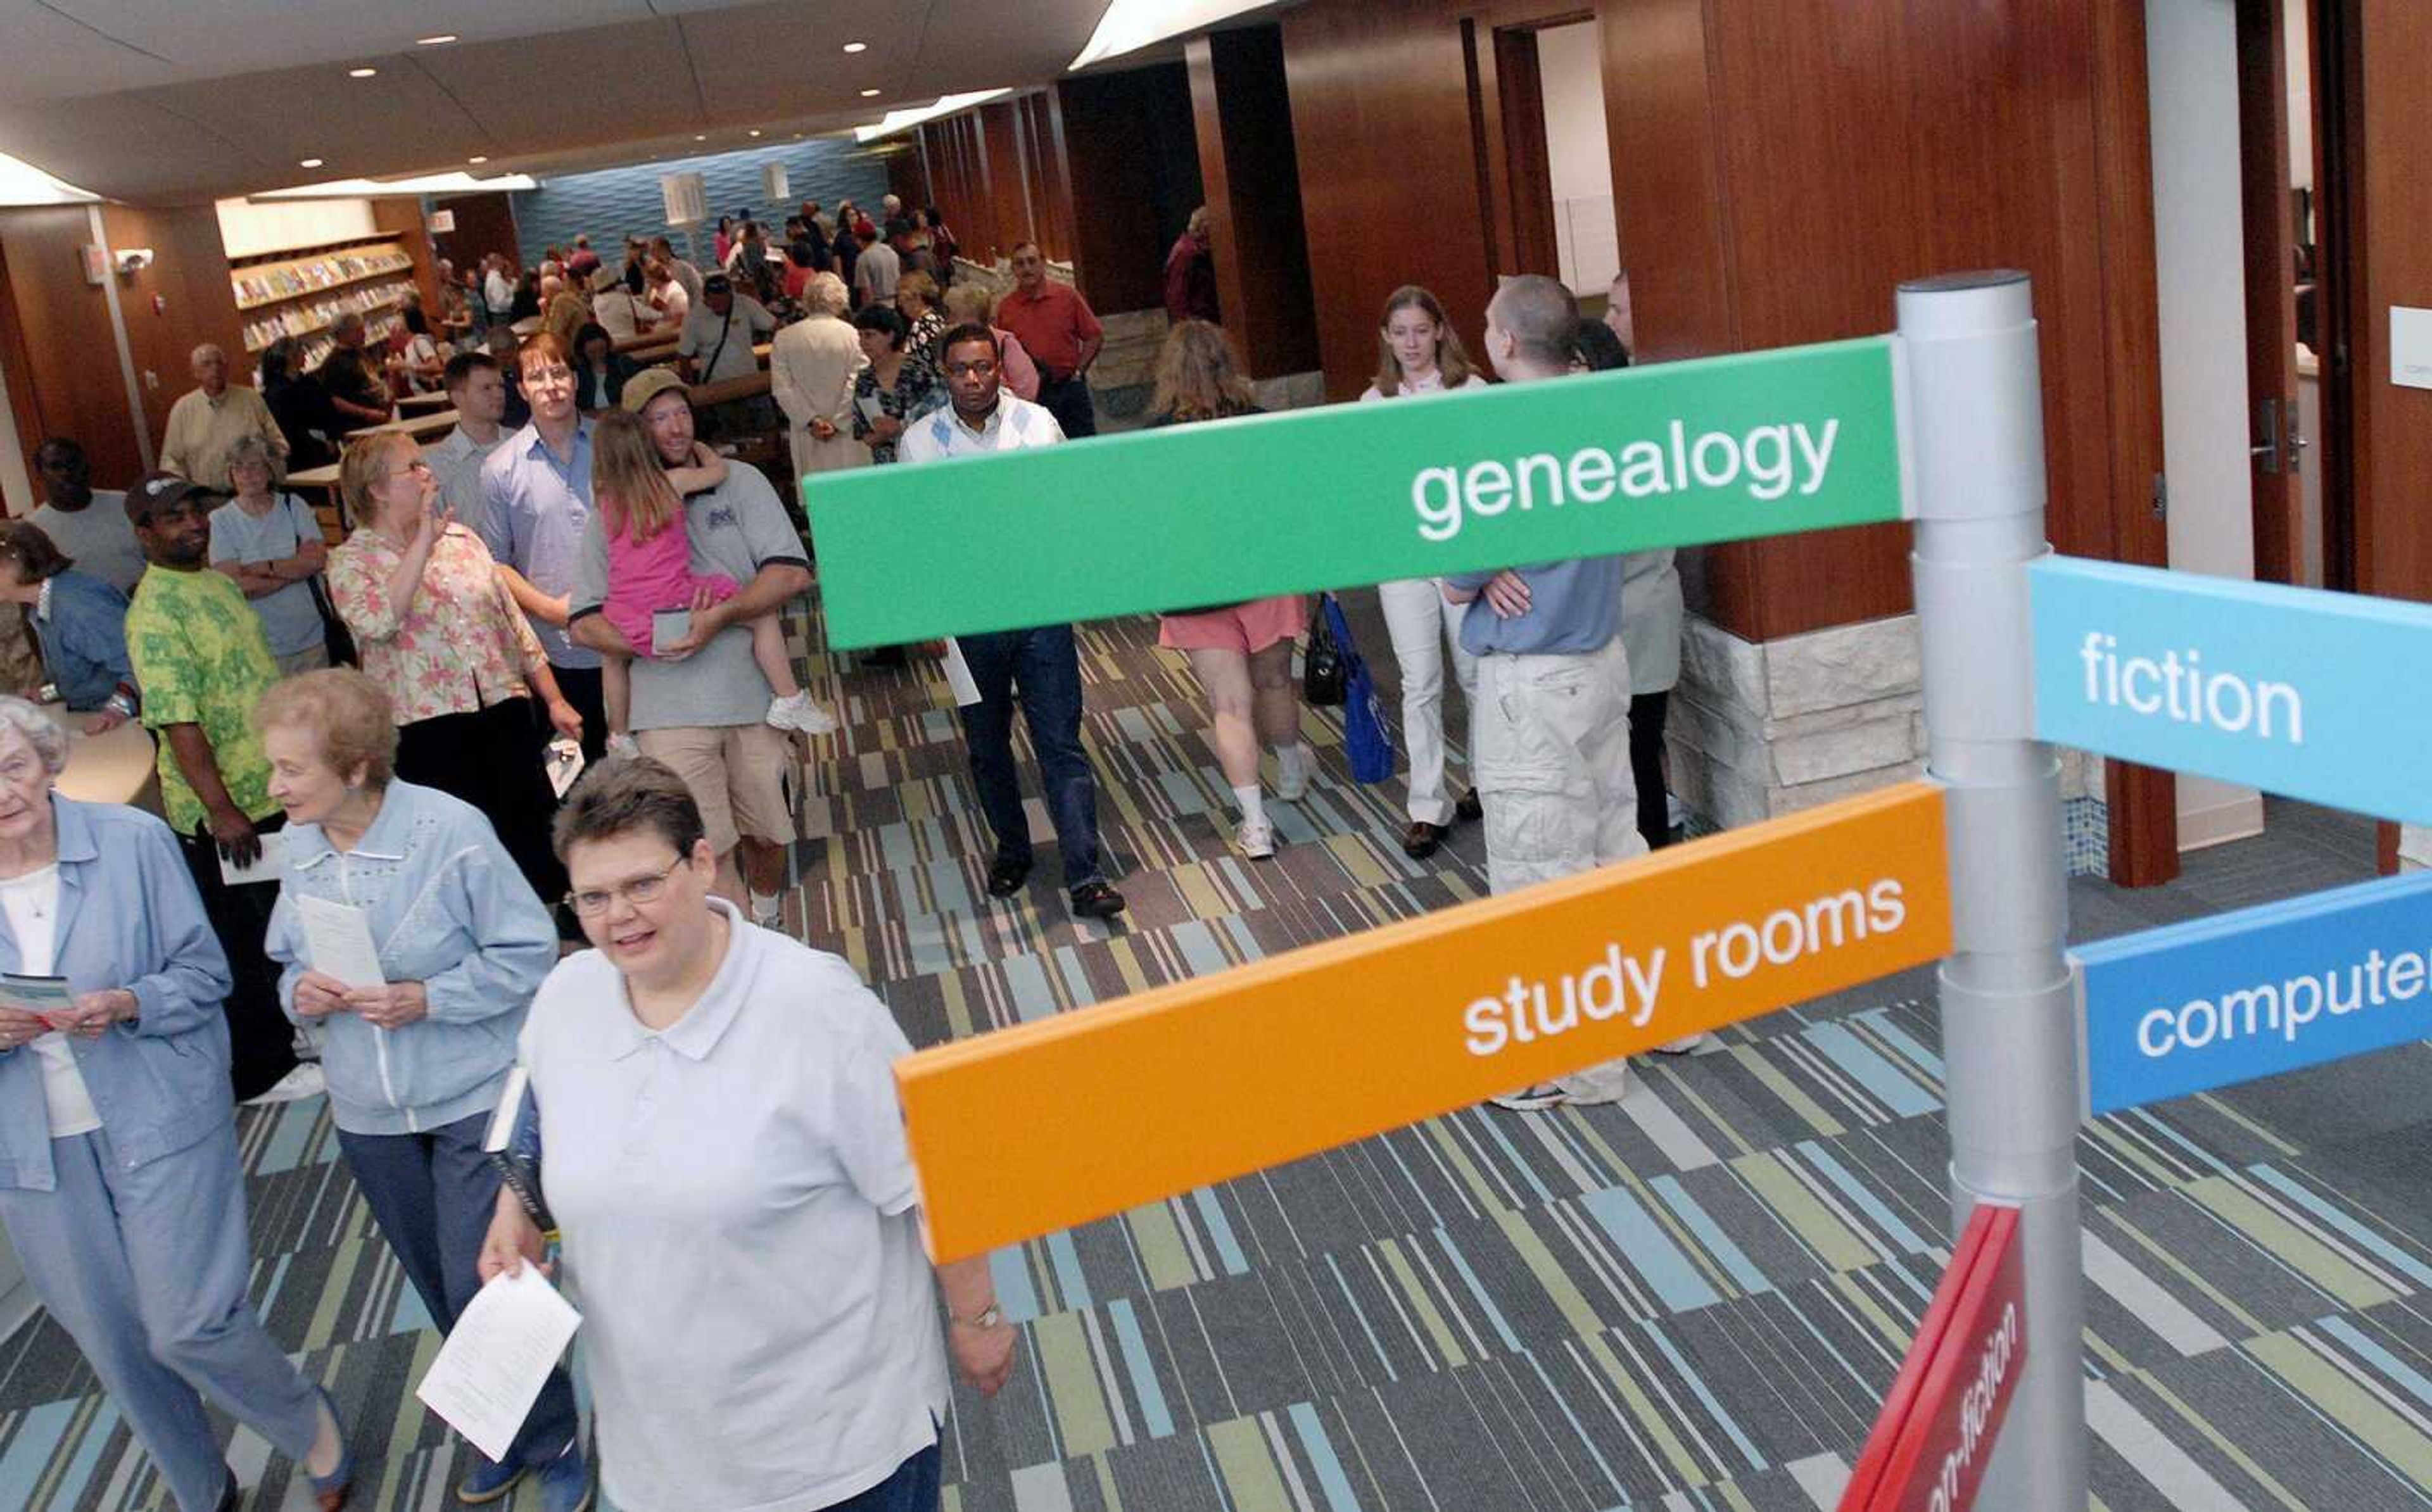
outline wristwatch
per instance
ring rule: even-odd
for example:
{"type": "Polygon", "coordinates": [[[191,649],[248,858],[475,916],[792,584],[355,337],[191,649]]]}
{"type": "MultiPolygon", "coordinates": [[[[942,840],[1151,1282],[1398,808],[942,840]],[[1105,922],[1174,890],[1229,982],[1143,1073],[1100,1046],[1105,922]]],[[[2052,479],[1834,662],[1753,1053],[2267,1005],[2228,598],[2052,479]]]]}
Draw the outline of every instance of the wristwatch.
{"type": "Polygon", "coordinates": [[[996,1327],[1005,1320],[1001,1306],[992,1301],[984,1310],[974,1317],[967,1319],[949,1314],[951,1320],[955,1323],[984,1329],[996,1327]]]}

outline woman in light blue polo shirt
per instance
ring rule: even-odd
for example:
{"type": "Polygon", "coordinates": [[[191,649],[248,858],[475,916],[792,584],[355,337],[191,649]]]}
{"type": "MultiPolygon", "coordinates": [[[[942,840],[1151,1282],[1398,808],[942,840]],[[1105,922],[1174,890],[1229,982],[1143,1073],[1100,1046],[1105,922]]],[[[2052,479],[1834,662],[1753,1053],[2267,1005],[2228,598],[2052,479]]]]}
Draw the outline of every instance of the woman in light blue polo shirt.
{"type": "Polygon", "coordinates": [[[247,1294],[250,1261],[222,1002],[231,986],[228,966],[174,836],[160,819],[127,807],[73,801],[50,791],[68,756],[68,738],[44,713],[22,699],[0,697],[0,971],[58,980],[68,1000],[0,1004],[0,1218],[40,1300],[74,1339],[163,1479],[179,1512],[214,1512],[238,1505],[239,1490],[200,1393],[307,1468],[321,1512],[346,1505],[353,1471],[333,1406],[263,1332],[247,1294]]]}
{"type": "MultiPolygon", "coordinates": [[[[558,815],[555,838],[575,887],[570,900],[596,949],[566,958],[543,985],[523,1037],[541,1127],[541,1190],[565,1236],[565,1267],[583,1296],[585,1374],[594,1400],[604,1492],[622,1512],[885,1507],[889,1512],[937,1512],[949,1352],[980,1392],[992,1395],[1010,1369],[1015,1332],[999,1313],[985,1255],[933,1269],[921,1249],[915,1181],[890,1067],[909,1049],[891,1016],[845,962],[753,924],[710,890],[718,870],[697,804],[676,771],[646,757],[615,757],[584,775],[558,815]],[[937,1306],[941,1285],[949,1320],[941,1340],[937,1306]]],[[[541,1235],[511,1193],[500,1198],[481,1268],[490,1276],[541,1260],[541,1235]]]]}
{"type": "MultiPolygon", "coordinates": [[[[501,1095],[532,995],[558,956],[552,920],[480,811],[449,795],[393,779],[397,735],[389,699],[366,675],[341,667],[284,680],[262,696],[255,714],[272,769],[269,789],[287,815],[280,888],[265,948],[281,968],[280,1000],[293,1019],[328,1026],[322,1063],[341,1147],[377,1222],[434,1320],[448,1330],[479,1288],[477,1264],[501,1179],[481,1150],[489,1115],[501,1095]],[[352,984],[322,968],[309,917],[333,915],[368,932],[381,984],[352,984]]],[[[457,1494],[470,1504],[499,1499],[527,1470],[538,1470],[542,1512],[576,1512],[589,1494],[569,1381],[552,1372],[504,1462],[477,1457],[457,1494]]]]}

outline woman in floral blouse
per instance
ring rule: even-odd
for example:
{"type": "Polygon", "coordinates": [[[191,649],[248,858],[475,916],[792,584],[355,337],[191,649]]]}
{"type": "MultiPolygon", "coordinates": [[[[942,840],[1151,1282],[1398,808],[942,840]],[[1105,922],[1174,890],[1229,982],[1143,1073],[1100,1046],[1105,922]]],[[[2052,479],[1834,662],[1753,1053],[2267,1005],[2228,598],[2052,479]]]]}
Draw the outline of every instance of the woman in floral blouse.
{"type": "Polygon", "coordinates": [[[329,555],[327,572],[330,600],[357,641],[363,671],[387,693],[400,724],[396,771],[400,780],[446,791],[482,811],[537,894],[554,900],[567,886],[548,834],[556,801],[543,764],[550,731],[579,740],[581,716],[561,696],[538,638],[498,578],[493,558],[479,537],[439,506],[439,484],[410,436],[384,431],[347,446],[339,479],[349,512],[362,525],[329,555]]]}
{"type": "Polygon", "coordinates": [[[856,378],[853,436],[868,443],[873,463],[885,464],[896,462],[897,443],[910,422],[933,409],[942,396],[927,357],[908,347],[907,326],[895,309],[881,305],[862,309],[853,319],[868,363],[856,378]]]}

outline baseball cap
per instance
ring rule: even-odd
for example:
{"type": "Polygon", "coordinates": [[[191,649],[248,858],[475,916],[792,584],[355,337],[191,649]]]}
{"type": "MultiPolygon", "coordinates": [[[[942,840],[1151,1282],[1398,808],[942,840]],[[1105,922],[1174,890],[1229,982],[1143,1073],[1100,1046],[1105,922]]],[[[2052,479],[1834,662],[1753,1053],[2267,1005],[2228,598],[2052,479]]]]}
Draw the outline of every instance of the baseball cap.
{"type": "Polygon", "coordinates": [[[670,369],[664,367],[652,367],[642,370],[628,379],[621,394],[620,404],[628,412],[639,414],[651,400],[662,394],[673,390],[681,393],[687,388],[684,380],[670,369]]]}
{"type": "Polygon", "coordinates": [[[205,485],[166,470],[156,470],[144,478],[126,496],[126,508],[130,523],[143,525],[156,512],[190,495],[210,496],[214,492],[205,485]]]}

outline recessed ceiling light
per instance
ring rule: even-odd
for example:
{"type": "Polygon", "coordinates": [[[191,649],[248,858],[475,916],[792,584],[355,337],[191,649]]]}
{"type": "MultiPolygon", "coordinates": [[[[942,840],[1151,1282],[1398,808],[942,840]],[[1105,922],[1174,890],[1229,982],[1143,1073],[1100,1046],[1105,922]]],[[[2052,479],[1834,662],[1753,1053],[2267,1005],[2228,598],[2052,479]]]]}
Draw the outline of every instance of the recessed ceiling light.
{"type": "Polygon", "coordinates": [[[323,166],[325,160],[318,158],[309,158],[299,160],[299,166],[308,169],[316,169],[323,166]]]}
{"type": "Polygon", "coordinates": [[[431,46],[444,45],[457,42],[459,38],[458,34],[450,33],[444,33],[417,38],[416,42],[418,45],[431,46]]]}
{"type": "Polygon", "coordinates": [[[696,134],[693,139],[696,142],[704,142],[708,139],[705,134],[696,134]]]}
{"type": "Polygon", "coordinates": [[[844,43],[842,49],[846,54],[857,54],[867,50],[868,43],[856,41],[844,43]]]}
{"type": "Polygon", "coordinates": [[[883,91],[876,88],[861,90],[860,94],[862,98],[871,98],[879,96],[883,91]]]}
{"type": "Polygon", "coordinates": [[[748,131],[748,136],[755,139],[762,136],[762,131],[757,128],[752,128],[748,131]]]}
{"type": "Polygon", "coordinates": [[[467,162],[476,165],[486,163],[489,160],[486,155],[476,155],[468,158],[467,162]]]}
{"type": "Polygon", "coordinates": [[[377,68],[366,66],[350,69],[347,74],[349,77],[361,79],[375,76],[378,72],[377,68]]]}

